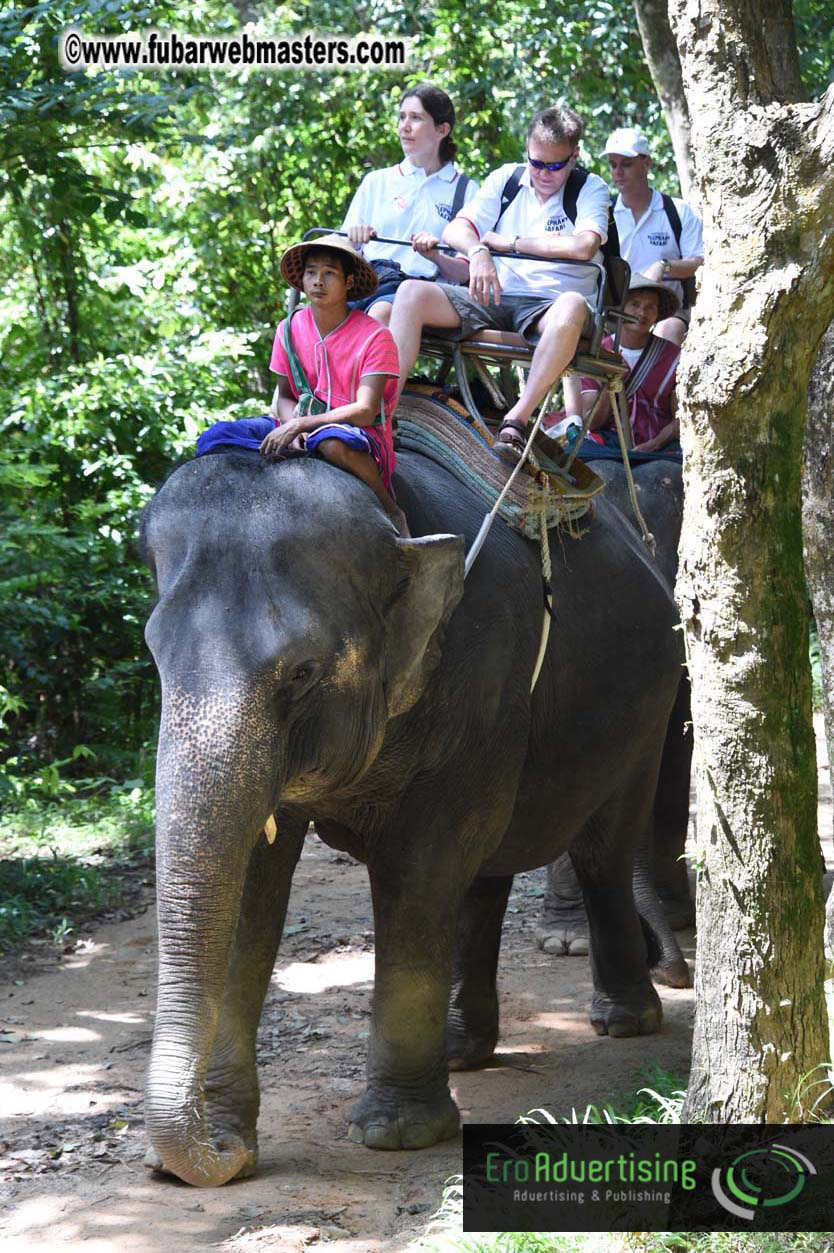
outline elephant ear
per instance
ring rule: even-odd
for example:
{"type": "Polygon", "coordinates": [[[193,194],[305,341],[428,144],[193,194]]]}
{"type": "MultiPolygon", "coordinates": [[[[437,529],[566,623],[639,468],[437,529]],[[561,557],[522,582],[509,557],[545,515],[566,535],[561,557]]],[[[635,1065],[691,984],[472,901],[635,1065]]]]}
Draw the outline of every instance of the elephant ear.
{"type": "Polygon", "coordinates": [[[399,716],[412,707],[422,694],[429,676],[440,661],[440,643],[443,628],[463,595],[465,542],[461,536],[435,535],[412,540],[397,540],[398,570],[397,591],[386,612],[385,679],[389,718],[399,716]]]}

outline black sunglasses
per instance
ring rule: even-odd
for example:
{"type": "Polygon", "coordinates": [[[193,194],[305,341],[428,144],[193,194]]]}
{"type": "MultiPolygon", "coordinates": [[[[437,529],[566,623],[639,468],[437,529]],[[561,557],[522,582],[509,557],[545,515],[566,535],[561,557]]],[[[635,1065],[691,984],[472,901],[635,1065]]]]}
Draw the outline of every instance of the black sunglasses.
{"type": "Polygon", "coordinates": [[[530,165],[536,170],[546,170],[552,173],[558,172],[568,166],[575,156],[573,152],[570,157],[564,161],[550,162],[545,162],[531,157],[528,152],[527,159],[530,165]]]}

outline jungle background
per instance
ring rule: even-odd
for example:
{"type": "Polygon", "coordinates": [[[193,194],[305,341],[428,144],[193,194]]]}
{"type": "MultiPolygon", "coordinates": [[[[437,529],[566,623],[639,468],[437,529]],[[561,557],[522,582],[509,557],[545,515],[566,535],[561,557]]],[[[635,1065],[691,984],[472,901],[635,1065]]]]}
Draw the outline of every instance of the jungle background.
{"type": "MultiPolygon", "coordinates": [[[[427,78],[445,86],[457,104],[459,165],[475,177],[521,155],[525,122],[533,111],[561,98],[575,106],[586,121],[583,164],[605,176],[598,154],[614,126],[639,124],[650,139],[657,187],[679,193],[673,150],[644,57],[633,8],[624,0],[587,3],[441,3],[404,12],[398,6],[308,3],[266,13],[245,4],[152,5],[99,0],[85,4],[44,3],[0,12],[0,830],[6,854],[0,869],[0,952],[44,926],[60,942],[73,930],[73,911],[116,905],[126,884],[101,875],[89,852],[104,845],[126,865],[147,856],[158,683],[141,634],[153,591],[133,546],[138,512],[169,468],[192,451],[197,433],[214,419],[263,413],[272,389],[267,365],[274,326],[283,313],[286,294],[278,266],[282,250],[312,224],[337,224],[363,172],[399,159],[394,117],[402,87],[427,78]],[[57,36],[68,26],[108,34],[155,28],[216,35],[235,33],[246,21],[265,34],[323,31],[411,36],[413,60],[408,72],[136,72],[64,73],[57,62],[57,36]]],[[[798,0],[794,13],[804,88],[819,97],[833,76],[834,26],[826,0],[798,0]]]]}

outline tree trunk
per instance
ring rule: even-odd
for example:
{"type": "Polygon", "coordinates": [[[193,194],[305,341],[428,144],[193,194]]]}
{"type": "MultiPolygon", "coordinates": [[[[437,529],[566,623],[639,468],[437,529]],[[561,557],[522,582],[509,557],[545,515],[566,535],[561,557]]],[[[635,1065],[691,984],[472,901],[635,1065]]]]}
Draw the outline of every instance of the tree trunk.
{"type": "Polygon", "coordinates": [[[692,125],[693,155],[703,199],[706,257],[696,314],[679,373],[685,476],[685,506],[678,587],[692,681],[700,856],[694,1061],[684,1115],[688,1120],[770,1122],[801,1118],[807,1107],[796,1099],[806,1077],[829,1056],[823,985],[822,867],[816,828],[816,779],[807,642],[807,601],[802,562],[800,483],[807,383],[819,341],[834,314],[834,89],[820,104],[785,105],[784,55],[771,59],[760,6],[739,0],[673,0],[672,15],[692,125]]]}
{"type": "MultiPolygon", "coordinates": [[[[834,771],[834,566],[831,555],[834,551],[834,322],[825,335],[811,378],[808,396],[808,415],[805,438],[803,478],[803,529],[805,568],[818,633],[823,684],[823,711],[829,762],[834,771]]],[[[826,948],[834,952],[834,893],[831,893],[826,910],[826,948]]]]}
{"type": "Polygon", "coordinates": [[[645,57],[656,92],[661,103],[672,141],[683,199],[689,199],[693,192],[694,172],[691,149],[691,129],[688,105],[682,79],[680,58],[669,20],[667,0],[633,0],[645,57]]]}

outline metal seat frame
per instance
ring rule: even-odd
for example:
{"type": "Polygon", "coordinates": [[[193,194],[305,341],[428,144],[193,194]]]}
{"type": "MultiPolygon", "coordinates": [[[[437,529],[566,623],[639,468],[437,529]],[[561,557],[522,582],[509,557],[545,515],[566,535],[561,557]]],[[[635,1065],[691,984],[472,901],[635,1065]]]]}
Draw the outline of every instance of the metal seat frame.
{"type": "MultiPolygon", "coordinates": [[[[618,353],[622,324],[634,320],[624,310],[631,274],[628,262],[616,256],[600,262],[558,258],[550,262],[555,267],[576,266],[595,270],[595,294],[592,311],[593,324],[590,336],[582,338],[570,364],[564,372],[594,378],[601,383],[599,403],[612,384],[624,377],[629,369],[618,353]],[[613,351],[602,349],[602,339],[607,332],[614,335],[613,351]]],[[[465,406],[474,418],[486,423],[473,393],[466,362],[470,362],[498,409],[510,409],[511,365],[529,368],[535,347],[523,341],[519,343],[496,341],[474,335],[465,340],[451,340],[436,329],[426,328],[421,340],[420,354],[439,359],[442,364],[437,385],[444,386],[452,367],[465,406]],[[486,364],[498,367],[501,386],[490,373],[486,364]]],[[[543,258],[527,253],[489,253],[503,261],[530,260],[547,263],[543,258]]],[[[345,236],[346,232],[326,227],[312,227],[301,237],[304,243],[319,235],[336,234],[345,236]]],[[[375,237],[375,242],[411,246],[411,240],[375,237]]],[[[301,295],[292,288],[288,304],[289,315],[297,306],[301,295]]],[[[458,256],[455,249],[439,244],[440,250],[458,256]]],[[[591,413],[584,423],[584,431],[590,426],[591,413]]]]}

